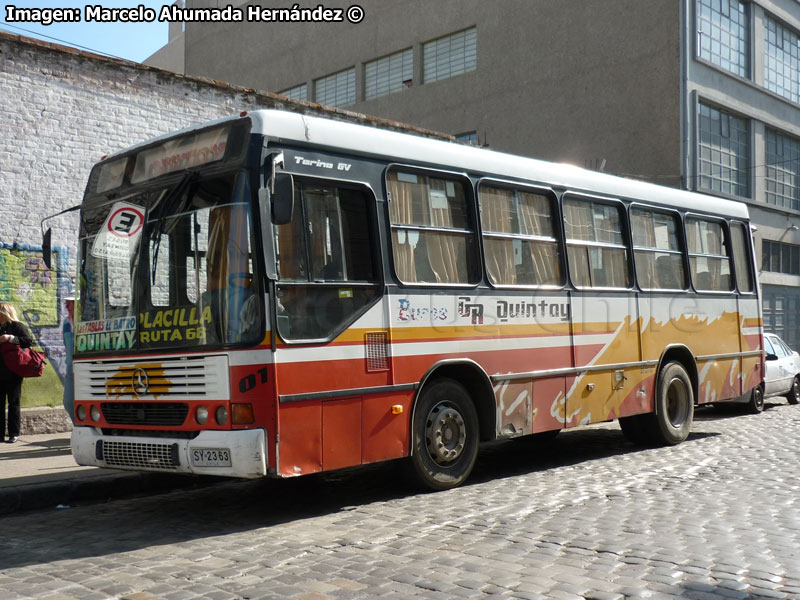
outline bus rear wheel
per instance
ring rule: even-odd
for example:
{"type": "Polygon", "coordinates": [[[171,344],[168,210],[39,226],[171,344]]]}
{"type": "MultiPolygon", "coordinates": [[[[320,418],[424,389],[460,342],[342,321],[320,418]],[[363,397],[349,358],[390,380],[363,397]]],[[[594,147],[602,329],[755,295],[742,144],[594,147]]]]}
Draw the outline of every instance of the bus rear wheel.
{"type": "Polygon", "coordinates": [[[765,403],[763,390],[761,386],[756,386],[751,392],[751,396],[747,406],[750,413],[757,414],[763,412],[765,403]]]}
{"type": "Polygon", "coordinates": [[[657,383],[655,403],[655,414],[648,415],[649,419],[648,429],[650,441],[654,444],[661,445],[675,445],[685,440],[690,433],[693,420],[694,408],[694,396],[692,382],[685,368],[680,363],[670,362],[661,369],[657,383]]]}
{"type": "Polygon", "coordinates": [[[479,428],[476,410],[471,398],[463,386],[454,380],[443,378],[427,384],[423,389],[414,412],[413,435],[410,462],[416,481],[428,489],[438,491],[455,487],[463,483],[472,471],[476,460],[479,438],[479,428]]]}

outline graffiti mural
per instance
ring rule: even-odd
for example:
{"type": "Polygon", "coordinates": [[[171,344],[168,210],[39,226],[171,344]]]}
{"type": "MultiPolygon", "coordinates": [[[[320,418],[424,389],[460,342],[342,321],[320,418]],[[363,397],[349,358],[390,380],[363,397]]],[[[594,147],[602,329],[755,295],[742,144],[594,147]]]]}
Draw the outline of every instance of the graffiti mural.
{"type": "Polygon", "coordinates": [[[63,323],[66,316],[64,298],[72,294],[72,284],[66,276],[69,250],[62,248],[53,248],[52,269],[47,269],[42,258],[42,248],[16,244],[0,244],[0,301],[9,302],[15,307],[20,318],[29,328],[39,344],[48,355],[48,361],[62,381],[66,372],[66,363],[62,332],[63,323]]]}

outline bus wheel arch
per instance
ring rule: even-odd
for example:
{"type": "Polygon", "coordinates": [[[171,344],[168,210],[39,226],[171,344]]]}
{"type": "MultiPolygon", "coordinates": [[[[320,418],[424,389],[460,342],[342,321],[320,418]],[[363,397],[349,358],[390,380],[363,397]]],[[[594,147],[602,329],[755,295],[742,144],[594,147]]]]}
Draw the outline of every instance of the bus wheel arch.
{"type": "MultiPolygon", "coordinates": [[[[410,456],[410,471],[416,481],[431,490],[443,490],[458,486],[466,480],[475,464],[479,442],[494,433],[494,423],[487,424],[488,402],[487,392],[492,390],[488,378],[477,365],[464,362],[438,364],[428,372],[421,382],[411,415],[410,456]]],[[[496,412],[491,410],[492,419],[496,412]]]]}

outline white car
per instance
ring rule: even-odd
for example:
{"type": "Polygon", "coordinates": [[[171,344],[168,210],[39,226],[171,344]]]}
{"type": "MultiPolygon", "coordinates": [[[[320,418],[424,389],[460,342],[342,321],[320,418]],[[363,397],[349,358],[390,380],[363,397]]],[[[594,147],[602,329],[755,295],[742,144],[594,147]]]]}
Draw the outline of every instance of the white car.
{"type": "Polygon", "coordinates": [[[764,391],[764,397],[784,395],[790,404],[800,404],[800,354],[790,348],[775,334],[764,334],[764,348],[766,353],[764,391]]]}

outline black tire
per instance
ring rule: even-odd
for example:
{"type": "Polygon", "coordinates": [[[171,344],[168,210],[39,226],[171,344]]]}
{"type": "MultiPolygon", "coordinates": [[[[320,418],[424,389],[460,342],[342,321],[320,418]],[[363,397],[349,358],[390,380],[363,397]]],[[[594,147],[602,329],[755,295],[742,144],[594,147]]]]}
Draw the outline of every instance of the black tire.
{"type": "Polygon", "coordinates": [[[759,385],[752,389],[750,399],[747,405],[747,407],[750,413],[755,414],[761,413],[764,409],[764,395],[763,388],[759,385]]]}
{"type": "Polygon", "coordinates": [[[790,390],[786,395],[789,404],[795,405],[800,403],[800,376],[796,376],[792,384],[792,388],[790,390]]]}
{"type": "Polygon", "coordinates": [[[411,456],[409,460],[415,480],[426,488],[436,491],[452,488],[462,484],[469,476],[476,461],[479,439],[479,427],[477,413],[471,398],[463,386],[454,380],[442,378],[426,384],[421,393],[414,410],[411,456]]]}
{"type": "Polygon", "coordinates": [[[647,426],[649,442],[656,445],[675,445],[684,441],[690,433],[693,420],[694,408],[694,396],[692,382],[685,368],[680,363],[670,362],[663,366],[658,376],[655,401],[655,413],[647,416],[647,426]]]}
{"type": "Polygon", "coordinates": [[[629,441],[637,445],[645,445],[648,441],[648,436],[645,419],[648,415],[635,415],[628,417],[620,417],[618,421],[624,437],[629,441]]]}

